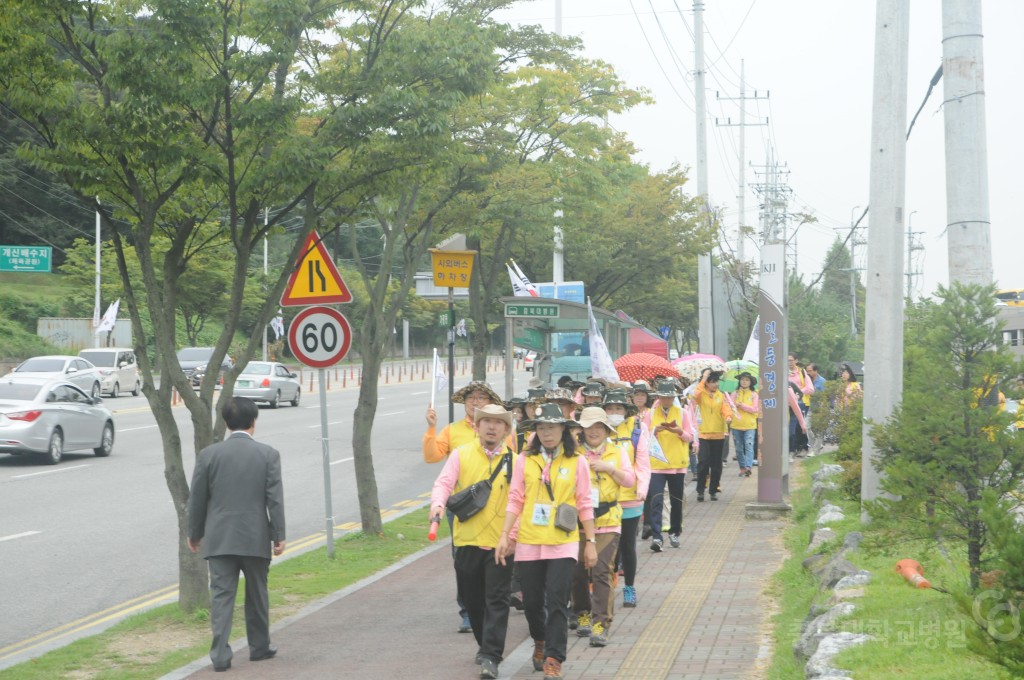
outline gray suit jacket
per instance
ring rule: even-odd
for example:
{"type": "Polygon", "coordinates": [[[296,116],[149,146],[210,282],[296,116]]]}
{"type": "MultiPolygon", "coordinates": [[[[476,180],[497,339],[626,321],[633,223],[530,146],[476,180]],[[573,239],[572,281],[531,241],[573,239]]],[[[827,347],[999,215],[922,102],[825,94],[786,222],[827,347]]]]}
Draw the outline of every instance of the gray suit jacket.
{"type": "Polygon", "coordinates": [[[194,540],[202,539],[202,555],[207,558],[222,555],[233,555],[271,558],[272,541],[285,540],[285,522],[279,451],[255,441],[245,433],[232,433],[226,440],[202,449],[194,470],[188,507],[189,537],[194,540]]]}

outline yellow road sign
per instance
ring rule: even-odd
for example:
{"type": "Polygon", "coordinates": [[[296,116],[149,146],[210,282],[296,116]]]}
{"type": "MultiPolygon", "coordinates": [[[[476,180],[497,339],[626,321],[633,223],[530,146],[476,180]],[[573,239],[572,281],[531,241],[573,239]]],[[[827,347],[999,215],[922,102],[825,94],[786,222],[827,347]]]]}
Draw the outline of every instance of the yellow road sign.
{"type": "Polygon", "coordinates": [[[435,249],[431,249],[432,264],[434,283],[437,287],[469,288],[471,274],[473,266],[475,251],[450,251],[435,249]]]}
{"type": "Polygon", "coordinates": [[[352,296],[317,232],[313,231],[307,238],[298,261],[281,298],[281,306],[302,306],[319,304],[347,303],[352,301],[352,296]]]}

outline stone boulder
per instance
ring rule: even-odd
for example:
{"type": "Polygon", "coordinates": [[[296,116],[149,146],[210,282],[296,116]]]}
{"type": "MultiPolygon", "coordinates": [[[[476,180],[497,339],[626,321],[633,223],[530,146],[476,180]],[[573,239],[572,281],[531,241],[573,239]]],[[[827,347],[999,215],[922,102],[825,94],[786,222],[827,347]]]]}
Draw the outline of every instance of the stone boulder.
{"type": "Polygon", "coordinates": [[[848,616],[855,610],[855,604],[848,602],[842,602],[830,608],[804,625],[797,643],[794,646],[794,652],[799,658],[808,659],[812,657],[825,634],[832,631],[838,619],[848,616]]]}
{"type": "Polygon", "coordinates": [[[868,585],[872,581],[873,575],[870,571],[861,570],[854,574],[844,577],[833,586],[837,590],[856,588],[868,585]]]}
{"type": "Polygon", "coordinates": [[[826,542],[832,540],[836,537],[836,533],[830,528],[824,527],[816,529],[812,532],[809,544],[807,548],[807,552],[813,552],[826,542]]]}
{"type": "Polygon", "coordinates": [[[805,678],[818,680],[829,677],[849,677],[849,672],[834,668],[830,665],[835,655],[844,650],[864,643],[873,639],[870,635],[845,632],[839,632],[826,635],[820,641],[813,655],[805,666],[805,678]]]}
{"type": "Polygon", "coordinates": [[[845,470],[842,466],[835,464],[828,464],[825,465],[812,475],[812,481],[821,481],[841,473],[845,470]]]}

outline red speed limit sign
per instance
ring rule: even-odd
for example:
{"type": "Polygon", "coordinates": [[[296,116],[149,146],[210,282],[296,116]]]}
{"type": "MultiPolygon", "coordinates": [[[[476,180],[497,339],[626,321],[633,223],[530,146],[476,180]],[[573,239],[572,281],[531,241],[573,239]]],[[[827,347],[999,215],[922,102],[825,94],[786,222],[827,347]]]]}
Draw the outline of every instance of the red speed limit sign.
{"type": "Polygon", "coordinates": [[[325,368],[336,364],[346,356],[350,348],[352,333],[350,324],[344,315],[333,308],[321,306],[304,308],[292,321],[288,333],[289,347],[293,355],[304,365],[314,368],[325,368]]]}

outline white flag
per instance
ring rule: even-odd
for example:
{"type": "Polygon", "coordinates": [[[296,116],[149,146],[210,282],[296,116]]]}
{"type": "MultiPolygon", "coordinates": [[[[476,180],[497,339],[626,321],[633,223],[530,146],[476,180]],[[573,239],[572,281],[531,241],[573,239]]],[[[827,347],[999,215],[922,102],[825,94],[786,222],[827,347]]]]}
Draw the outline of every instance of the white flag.
{"type": "Polygon", "coordinates": [[[510,260],[520,281],[527,291],[527,294],[533,297],[539,297],[539,292],[537,288],[522,271],[514,260],[510,260]]]}
{"type": "Polygon", "coordinates": [[[589,337],[589,342],[591,362],[591,375],[613,382],[620,382],[620,378],[615,367],[609,351],[597,324],[596,318],[593,313],[589,297],[587,299],[590,330],[589,337]]]}
{"type": "Polygon", "coordinates": [[[275,340],[280,339],[284,335],[285,331],[283,321],[283,316],[279,314],[271,320],[270,325],[275,334],[275,340]]]}
{"type": "Polygon", "coordinates": [[[508,263],[506,266],[510,279],[514,295],[518,297],[530,296],[529,290],[526,285],[518,276],[508,263]]]}
{"type": "Polygon", "coordinates": [[[433,389],[431,393],[431,409],[434,405],[434,395],[447,389],[448,385],[448,381],[442,365],[439,359],[437,348],[433,348],[433,368],[432,373],[433,389]]]}
{"type": "Polygon", "coordinates": [[[463,317],[459,322],[456,327],[456,336],[467,337],[468,333],[466,323],[466,321],[463,317]]]}
{"type": "Polygon", "coordinates": [[[742,358],[746,362],[759,363],[759,315],[756,319],[744,352],[742,358]]]}
{"type": "Polygon", "coordinates": [[[97,332],[106,332],[111,331],[115,328],[120,300],[118,299],[108,307],[99,324],[97,327],[97,332]]]}

